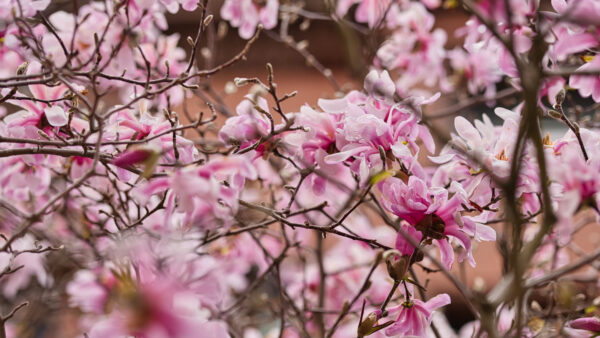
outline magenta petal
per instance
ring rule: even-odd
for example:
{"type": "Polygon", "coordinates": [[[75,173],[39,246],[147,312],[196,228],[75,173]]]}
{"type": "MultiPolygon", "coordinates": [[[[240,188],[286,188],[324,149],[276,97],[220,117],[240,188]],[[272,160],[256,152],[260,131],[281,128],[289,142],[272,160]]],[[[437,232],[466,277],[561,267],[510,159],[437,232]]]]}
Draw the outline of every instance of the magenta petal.
{"type": "Polygon", "coordinates": [[[147,159],[151,155],[151,151],[144,149],[137,149],[135,150],[127,151],[120,154],[111,161],[111,164],[122,168],[126,168],[132,165],[142,162],[147,159]]]}
{"type": "Polygon", "coordinates": [[[571,321],[569,324],[570,327],[576,329],[586,330],[596,332],[600,332],[600,322],[597,318],[593,317],[583,317],[585,318],[581,318],[571,321]]]}
{"type": "MultiPolygon", "coordinates": [[[[398,251],[403,255],[408,255],[409,257],[413,253],[415,246],[412,245],[408,239],[404,237],[402,233],[399,232],[396,239],[395,246],[398,251]]],[[[417,230],[412,226],[406,224],[402,224],[401,229],[405,231],[407,235],[411,237],[417,243],[421,241],[422,236],[421,232],[417,230]]]]}

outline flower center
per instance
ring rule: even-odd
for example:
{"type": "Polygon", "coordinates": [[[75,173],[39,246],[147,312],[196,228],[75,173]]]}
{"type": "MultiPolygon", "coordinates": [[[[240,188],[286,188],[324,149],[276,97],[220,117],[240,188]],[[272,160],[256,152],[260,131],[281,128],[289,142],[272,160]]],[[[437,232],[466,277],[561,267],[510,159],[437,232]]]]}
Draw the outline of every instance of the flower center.
{"type": "Polygon", "coordinates": [[[427,237],[440,240],[444,238],[445,223],[438,215],[434,214],[429,214],[416,224],[417,230],[421,231],[424,237],[427,237]]]}

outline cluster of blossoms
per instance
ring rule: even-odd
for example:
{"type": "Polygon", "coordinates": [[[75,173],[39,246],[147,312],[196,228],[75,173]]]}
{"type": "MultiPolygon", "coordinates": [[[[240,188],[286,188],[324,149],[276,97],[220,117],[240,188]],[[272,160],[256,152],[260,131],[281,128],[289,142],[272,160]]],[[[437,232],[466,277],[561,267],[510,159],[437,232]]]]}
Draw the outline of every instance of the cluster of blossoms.
{"type": "MultiPolygon", "coordinates": [[[[293,1],[225,0],[218,13],[247,41],[246,47],[223,64],[204,70],[198,60],[205,36],[217,33],[209,1],[91,1],[64,12],[41,0],[0,0],[0,96],[0,337],[36,336],[51,333],[97,337],[391,337],[552,336],[586,337],[600,334],[597,252],[588,252],[574,240],[579,231],[596,231],[600,213],[600,134],[591,116],[600,104],[600,0],[555,0],[543,11],[538,0],[458,1],[471,16],[456,33],[463,45],[449,50],[446,31],[436,27],[432,10],[441,8],[441,1],[339,0],[324,13],[313,13],[293,1]],[[373,51],[362,87],[286,112],[283,107],[292,94],[279,96],[270,63],[266,84],[257,78],[235,78],[236,86],[254,85],[232,114],[211,87],[209,76],[243,59],[262,30],[283,26],[275,39],[294,47],[287,25],[294,23],[294,17],[330,19],[369,36],[384,33],[387,39],[373,51]],[[496,103],[498,85],[508,85],[519,103],[471,121],[461,115],[454,118],[454,129],[445,143],[429,112],[448,101],[445,93],[460,91],[473,102],[462,105],[452,115],[477,102],[496,103]],[[471,288],[453,274],[457,266],[481,264],[475,249],[483,242],[498,242],[504,263],[504,278],[489,290],[471,288]],[[450,290],[433,292],[425,279],[432,273],[450,281],[468,304],[474,318],[456,333],[443,314],[443,307],[451,303],[450,290]],[[167,35],[166,13],[177,13],[181,8],[199,14],[197,38],[189,37],[190,54],[180,47],[178,34],[167,35]],[[562,121],[566,133],[542,135],[539,121],[546,116],[562,121]],[[189,108],[187,100],[199,95],[207,104],[189,108]],[[75,324],[67,333],[56,323],[67,319],[75,324]],[[585,267],[587,276],[571,274],[585,267]],[[68,307],[69,315],[53,321],[68,307]],[[548,290],[551,300],[539,293],[548,290]]],[[[296,48],[314,67],[331,77],[305,48],[296,48]]]]}

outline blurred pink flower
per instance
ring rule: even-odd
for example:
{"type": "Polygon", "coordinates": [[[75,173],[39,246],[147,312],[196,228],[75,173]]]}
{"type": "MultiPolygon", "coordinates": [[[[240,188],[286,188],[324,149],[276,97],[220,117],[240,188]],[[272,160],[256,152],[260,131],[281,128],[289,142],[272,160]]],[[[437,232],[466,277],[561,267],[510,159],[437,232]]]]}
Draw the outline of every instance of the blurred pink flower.
{"type": "Polygon", "coordinates": [[[396,335],[416,337],[421,337],[425,336],[426,330],[431,323],[433,312],[441,307],[442,307],[451,303],[450,297],[446,294],[440,294],[425,302],[417,299],[413,299],[405,302],[398,306],[391,308],[387,311],[391,314],[398,312],[398,316],[394,323],[385,330],[386,336],[396,336],[396,335]]]}
{"type": "Polygon", "coordinates": [[[600,321],[598,318],[594,317],[586,317],[582,318],[576,319],[568,323],[571,328],[580,330],[584,330],[591,331],[595,333],[600,333],[600,321]]]}
{"type": "MultiPolygon", "coordinates": [[[[579,93],[584,97],[592,96],[593,100],[597,102],[600,101],[600,75],[574,75],[570,77],[569,84],[572,88],[578,89],[579,93]]],[[[600,56],[595,56],[593,60],[585,64],[576,70],[583,72],[600,72],[600,56]]]]}
{"type": "Polygon", "coordinates": [[[220,11],[222,18],[230,22],[231,26],[237,27],[241,38],[248,39],[254,35],[257,25],[262,24],[265,29],[272,29],[277,25],[277,21],[279,4],[279,0],[266,0],[266,4],[262,5],[252,0],[226,0],[220,11]]]}

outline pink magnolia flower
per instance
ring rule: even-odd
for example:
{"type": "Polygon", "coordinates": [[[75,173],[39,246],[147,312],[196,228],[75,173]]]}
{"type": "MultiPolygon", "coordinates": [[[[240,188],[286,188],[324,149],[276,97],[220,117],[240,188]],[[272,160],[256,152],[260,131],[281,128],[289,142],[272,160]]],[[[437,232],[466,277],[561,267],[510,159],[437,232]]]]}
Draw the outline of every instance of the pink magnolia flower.
{"type": "MultiPolygon", "coordinates": [[[[162,78],[166,76],[176,77],[185,72],[187,67],[186,52],[181,48],[177,46],[180,39],[180,35],[175,33],[167,36],[160,34],[157,38],[152,38],[139,46],[143,52],[146,59],[149,63],[151,68],[157,70],[153,73],[155,78],[162,78]]],[[[167,95],[171,105],[176,106],[183,102],[185,95],[185,89],[181,86],[175,86],[159,96],[158,99],[153,100],[161,106],[167,106],[167,95]]],[[[135,68],[135,78],[145,80],[147,75],[146,66],[135,68]]],[[[145,61],[140,52],[136,49],[133,58],[138,64],[145,65],[145,61]]],[[[133,93],[122,91],[123,95],[133,93]]],[[[199,2],[194,1],[195,5],[199,2]]]]}
{"type": "Polygon", "coordinates": [[[470,93],[475,95],[483,90],[484,96],[491,99],[496,95],[496,85],[502,78],[502,71],[509,72],[507,68],[512,67],[512,60],[510,60],[510,66],[503,67],[505,64],[504,59],[498,59],[502,54],[502,47],[499,42],[491,38],[491,33],[478,21],[474,19],[469,19],[464,26],[457,31],[457,36],[464,36],[465,40],[462,48],[456,48],[448,52],[448,57],[450,60],[452,68],[467,80],[467,88],[470,93]]]}
{"type": "MultiPolygon", "coordinates": [[[[486,170],[491,170],[497,177],[508,177],[510,170],[510,161],[509,156],[513,153],[513,149],[520,118],[519,114],[505,109],[497,108],[494,113],[504,120],[502,127],[494,126],[490,118],[484,114],[482,120],[475,120],[473,124],[462,117],[457,117],[454,122],[456,134],[452,133],[450,142],[443,148],[438,157],[429,157],[438,166],[431,179],[432,186],[448,186],[454,181],[460,182],[470,201],[480,205],[485,205],[491,202],[494,183],[486,173],[486,170]],[[465,157],[465,153],[471,155],[465,157]],[[472,158],[478,159],[475,162],[472,158]]],[[[521,185],[525,184],[522,180],[521,185]]]]}
{"type": "MultiPolygon", "coordinates": [[[[427,100],[412,98],[407,100],[409,104],[401,102],[394,104],[391,99],[381,101],[381,95],[373,96],[354,91],[348,94],[344,99],[324,101],[320,102],[325,111],[343,116],[336,129],[336,147],[339,151],[327,155],[324,159],[327,164],[349,163],[353,171],[359,174],[362,183],[366,182],[371,175],[389,167],[397,165],[396,160],[404,165],[408,171],[419,176],[424,176],[424,171],[416,159],[421,147],[417,143],[417,139],[421,140],[428,151],[433,152],[436,147],[428,129],[418,123],[419,112],[413,112],[412,108],[429,103],[437,99],[437,95],[427,100]],[[383,153],[386,159],[381,159],[383,153]]],[[[372,92],[378,86],[385,91],[385,96],[393,92],[393,86],[383,71],[380,76],[372,72],[365,81],[365,89],[372,92]]]]}
{"type": "MultiPolygon", "coordinates": [[[[516,313],[515,307],[502,306],[498,308],[497,312],[498,321],[497,325],[498,333],[502,335],[506,335],[513,325],[514,320],[516,313]]],[[[480,321],[473,321],[464,325],[459,331],[458,337],[471,337],[479,332],[480,328],[480,321]]],[[[530,338],[535,337],[527,327],[523,333],[523,337],[530,338]]],[[[487,337],[487,333],[483,332],[483,337],[487,337]]]]}
{"type": "Polygon", "coordinates": [[[164,11],[165,8],[169,13],[173,14],[178,12],[180,7],[187,11],[193,11],[197,9],[198,5],[198,0],[162,0],[158,1],[152,0],[132,0],[130,6],[137,7],[148,10],[153,9],[156,11],[164,11]],[[158,4],[162,5],[157,8],[153,5],[158,5],[158,4]]]}
{"type": "Polygon", "coordinates": [[[222,7],[220,12],[222,18],[230,22],[233,27],[238,27],[239,36],[247,40],[253,36],[258,25],[262,24],[265,29],[272,29],[277,25],[277,21],[279,2],[278,0],[267,0],[265,4],[259,4],[252,0],[226,0],[222,7]]]}
{"type": "MultiPolygon", "coordinates": [[[[396,7],[398,4],[392,4],[392,0],[339,0],[337,3],[336,14],[340,17],[344,16],[354,4],[359,4],[355,13],[355,21],[367,24],[369,28],[376,28],[376,25],[383,21],[383,17],[386,13],[395,12],[392,10],[388,10],[389,6],[396,7]]],[[[437,0],[426,0],[427,3],[434,5],[437,0]]],[[[390,14],[386,19],[388,20],[392,19],[393,15],[390,14]]]]}
{"type": "MultiPolygon", "coordinates": [[[[251,146],[261,138],[270,134],[272,126],[270,120],[260,111],[269,112],[268,102],[265,98],[258,96],[254,96],[249,94],[240,102],[236,108],[237,116],[228,118],[218,134],[219,140],[228,145],[237,145],[240,151],[251,146]]],[[[271,137],[268,141],[261,144],[252,151],[256,158],[268,152],[273,143],[280,139],[287,133],[282,133],[271,137]]],[[[277,125],[273,127],[276,132],[281,125],[277,125]]]]}
{"type": "MultiPolygon", "coordinates": [[[[104,134],[103,139],[108,141],[131,140],[142,140],[146,138],[153,138],[148,143],[149,149],[155,149],[162,153],[161,163],[172,163],[176,161],[175,154],[173,147],[173,133],[164,133],[174,127],[178,127],[179,125],[172,126],[170,122],[162,115],[152,117],[148,111],[148,101],[142,100],[137,111],[124,110],[111,115],[104,134]]],[[[195,148],[193,142],[177,134],[175,139],[180,161],[184,163],[189,163],[196,160],[198,152],[195,148]]]]}
{"type": "MultiPolygon", "coordinates": [[[[18,100],[7,100],[11,103],[25,109],[9,116],[5,121],[12,135],[18,137],[22,137],[27,133],[29,137],[38,138],[37,129],[45,129],[53,127],[60,127],[66,125],[68,120],[67,113],[61,103],[50,105],[46,103],[38,101],[18,100]]],[[[63,84],[52,87],[47,86],[43,84],[32,84],[28,86],[32,96],[38,99],[51,101],[63,98],[69,89],[68,87],[63,84]]],[[[41,64],[34,62],[28,66],[27,74],[38,74],[41,70],[41,64]]],[[[47,134],[51,135],[54,133],[48,132],[47,134]]]]}
{"type": "Polygon", "coordinates": [[[572,218],[581,208],[588,206],[598,210],[598,193],[600,193],[600,182],[597,173],[600,169],[600,159],[595,151],[600,139],[596,133],[581,127],[580,133],[583,142],[588,152],[589,159],[585,161],[579,143],[574,133],[570,130],[561,138],[556,140],[551,146],[548,161],[551,165],[549,167],[549,173],[555,185],[553,198],[556,202],[554,206],[557,211],[558,223],[555,228],[559,245],[565,245],[570,241],[574,225],[572,218]]]}
{"type": "MultiPolygon", "coordinates": [[[[360,242],[343,239],[333,247],[327,250],[323,263],[325,270],[332,273],[332,277],[325,280],[325,287],[327,296],[325,305],[329,308],[340,308],[347,300],[347,296],[353,290],[360,289],[369,271],[369,265],[373,260],[375,253],[370,247],[364,245],[360,242]]],[[[321,280],[317,262],[312,262],[304,271],[295,267],[287,267],[284,279],[288,281],[288,291],[292,297],[303,297],[313,306],[319,306],[319,288],[321,280]]],[[[377,304],[383,302],[388,294],[391,281],[384,269],[376,269],[370,278],[371,286],[365,293],[369,303],[377,304]]],[[[368,227],[369,223],[365,221],[365,226],[352,223],[362,228],[372,236],[378,237],[391,235],[391,231],[383,230],[379,228],[374,229],[368,227]]],[[[337,317],[328,315],[324,318],[331,326],[337,317]]],[[[352,305],[352,310],[360,311],[361,304],[357,303],[352,305]]]]}
{"type": "MultiPolygon", "coordinates": [[[[268,135],[270,130],[270,123],[265,116],[255,109],[252,100],[252,96],[248,95],[236,108],[237,116],[228,118],[224,125],[219,132],[219,139],[226,144],[239,144],[241,150],[250,145],[261,137],[268,135]]],[[[268,102],[262,97],[258,97],[256,102],[259,108],[267,112],[269,111],[268,102]]]]}
{"type": "Polygon", "coordinates": [[[16,202],[18,201],[23,202],[27,201],[32,197],[43,200],[50,186],[52,178],[52,171],[44,165],[47,161],[42,154],[24,157],[7,157],[0,160],[0,190],[2,195],[6,198],[16,202]]]}
{"type": "Polygon", "coordinates": [[[324,195],[328,186],[328,175],[339,180],[344,178],[344,174],[348,175],[348,170],[341,164],[332,164],[326,163],[324,159],[335,146],[335,139],[336,129],[344,115],[336,113],[319,112],[304,104],[300,109],[299,113],[291,114],[290,118],[294,119],[294,127],[302,128],[294,132],[285,134],[283,137],[289,155],[298,160],[297,164],[304,168],[308,168],[318,164],[317,168],[323,173],[320,174],[312,173],[304,179],[311,184],[312,192],[317,195],[322,196],[324,195]]]}
{"type": "Polygon", "coordinates": [[[382,204],[384,208],[417,228],[424,236],[435,240],[439,247],[442,261],[447,268],[451,268],[454,258],[454,253],[448,237],[454,237],[465,250],[458,259],[462,260],[466,257],[471,265],[475,264],[471,250],[471,240],[470,235],[482,240],[495,240],[495,232],[490,227],[477,223],[470,218],[461,216],[462,204],[469,204],[461,190],[448,199],[448,190],[441,188],[429,188],[425,182],[416,176],[410,176],[407,183],[395,177],[388,178],[377,185],[382,193],[382,204]]]}
{"type": "Polygon", "coordinates": [[[128,337],[133,335],[143,337],[180,337],[184,338],[201,337],[227,337],[227,326],[224,322],[208,320],[202,313],[197,297],[192,294],[183,290],[181,286],[163,276],[151,282],[138,284],[133,281],[121,281],[117,289],[121,295],[117,299],[117,305],[110,314],[103,319],[95,322],[88,334],[90,338],[111,337],[128,337]]]}
{"type": "MultiPolygon", "coordinates": [[[[534,278],[543,275],[570,263],[569,251],[565,247],[557,246],[556,243],[562,244],[569,241],[571,235],[570,233],[565,235],[558,233],[558,234],[549,236],[532,257],[533,269],[530,274],[530,278],[534,278]],[[567,237],[565,241],[564,237],[567,237]]],[[[538,229],[531,227],[525,231],[525,239],[529,240],[533,239],[538,230],[538,229]]],[[[567,215],[562,215],[562,208],[559,213],[559,217],[572,222],[572,214],[567,211],[567,215]]],[[[557,232],[561,232],[562,220],[559,220],[557,232]]],[[[571,226],[566,227],[571,231],[571,226]]]]}
{"type": "MultiPolygon", "coordinates": [[[[15,297],[20,290],[26,288],[34,276],[37,280],[42,286],[49,286],[53,283],[53,279],[46,271],[44,265],[46,253],[38,253],[24,252],[13,257],[11,253],[5,252],[0,252],[0,272],[9,267],[15,269],[22,267],[15,272],[4,276],[0,280],[1,289],[4,296],[11,299],[15,297]]],[[[29,234],[16,240],[12,243],[11,248],[16,252],[20,251],[33,250],[37,248],[35,239],[33,235],[29,234]]],[[[3,245],[6,241],[2,238],[0,245],[3,245]]]]}
{"type": "Polygon", "coordinates": [[[186,11],[195,11],[198,6],[198,1],[196,0],[160,0],[160,1],[170,13],[176,13],[179,9],[180,4],[182,8],[186,11]]]}
{"type": "Polygon", "coordinates": [[[396,81],[397,92],[402,96],[417,95],[424,91],[417,87],[424,85],[430,88],[438,87],[443,91],[447,91],[451,88],[449,82],[445,80],[446,74],[444,63],[446,55],[445,45],[447,38],[446,33],[441,29],[433,29],[436,18],[419,2],[405,2],[401,8],[393,7],[394,12],[388,16],[388,26],[393,27],[394,32],[388,40],[384,42],[377,52],[376,65],[392,70],[398,70],[399,75],[396,81]]]}
{"type": "MultiPolygon", "coordinates": [[[[527,20],[534,15],[539,4],[539,0],[508,0],[508,5],[513,25],[525,25],[529,22],[527,20]]],[[[505,1],[487,0],[482,0],[477,2],[477,6],[480,11],[482,11],[485,16],[492,20],[494,20],[505,26],[508,22],[505,1]]]]}
{"type": "Polygon", "coordinates": [[[569,24],[561,23],[553,27],[553,34],[556,40],[550,46],[549,55],[552,60],[561,61],[559,62],[565,61],[568,56],[574,54],[590,49],[596,46],[600,43],[598,39],[598,34],[591,33],[582,26],[575,24],[569,24]]]}
{"type": "MultiPolygon", "coordinates": [[[[19,29],[14,24],[10,24],[5,28],[0,31],[0,38],[3,42],[0,45],[0,61],[3,66],[0,69],[0,76],[3,78],[14,76],[14,73],[24,61],[25,51],[21,45],[18,38],[19,34],[19,29]]],[[[0,5],[0,12],[4,8],[0,5]]]]}
{"type": "Polygon", "coordinates": [[[392,314],[397,312],[398,316],[395,322],[385,330],[386,336],[394,336],[399,335],[403,336],[422,337],[424,336],[428,327],[431,323],[433,312],[451,302],[450,297],[446,294],[439,294],[426,302],[416,299],[405,302],[398,306],[389,309],[388,311],[392,314]]]}
{"type": "Polygon", "coordinates": [[[71,158],[70,172],[69,173],[73,179],[77,179],[83,176],[87,171],[91,169],[93,162],[93,158],[75,156],[71,158]]]}
{"type": "MultiPolygon", "coordinates": [[[[594,156],[586,161],[581,154],[581,150],[574,134],[569,130],[564,138],[557,140],[554,145],[554,150],[557,162],[560,161],[562,165],[553,166],[550,171],[551,174],[556,181],[561,184],[566,192],[572,191],[576,192],[577,201],[582,201],[591,198],[600,191],[600,180],[598,180],[597,174],[600,169],[600,158],[594,156]]],[[[582,129],[580,133],[585,136],[593,133],[586,129],[582,129]]],[[[598,143],[598,138],[594,136],[595,142],[584,142],[591,146],[598,143]]],[[[588,147],[592,153],[594,147],[588,147]]]]}
{"type": "MultiPolygon", "coordinates": [[[[574,75],[570,77],[569,84],[572,87],[578,90],[581,95],[585,97],[592,96],[593,100],[597,102],[600,101],[600,75],[574,75]]],[[[593,60],[589,62],[577,69],[579,71],[593,71],[600,72],[600,57],[595,56],[593,60]]]]}
{"type": "Polygon", "coordinates": [[[547,97],[547,98],[551,105],[556,104],[556,95],[565,87],[566,83],[565,79],[561,77],[550,77],[544,79],[541,85],[539,95],[540,101],[543,97],[547,97]]]}
{"type": "Polygon", "coordinates": [[[25,17],[31,17],[35,15],[38,11],[43,11],[50,4],[50,0],[0,0],[0,18],[4,21],[10,21],[12,18],[12,12],[14,11],[15,15],[25,17]]]}
{"type": "Polygon", "coordinates": [[[104,313],[104,308],[109,296],[109,289],[98,281],[96,274],[89,270],[79,270],[66,288],[66,291],[69,296],[69,302],[70,306],[75,306],[80,308],[84,312],[99,314],[104,313]]]}
{"type": "Polygon", "coordinates": [[[364,87],[367,93],[371,95],[376,99],[381,100],[388,101],[392,100],[396,90],[394,83],[391,78],[388,72],[384,71],[380,73],[375,70],[371,70],[367,75],[364,80],[364,87]]]}
{"type": "Polygon", "coordinates": [[[173,193],[167,196],[169,212],[177,211],[185,214],[184,226],[196,225],[204,230],[222,228],[227,228],[232,225],[234,218],[239,206],[239,198],[246,178],[255,180],[257,173],[246,158],[232,157],[214,160],[201,167],[188,167],[177,171],[168,177],[155,178],[143,185],[136,187],[134,194],[137,200],[143,203],[147,202],[151,195],[170,189],[173,193]]]}
{"type": "Polygon", "coordinates": [[[600,2],[593,0],[552,0],[551,2],[554,9],[560,14],[568,14],[567,18],[571,21],[583,25],[596,25],[600,19],[600,2]]]}
{"type": "MultiPolygon", "coordinates": [[[[78,58],[74,59],[75,63],[88,61],[96,50],[96,45],[94,39],[94,35],[97,31],[98,27],[103,27],[107,25],[109,19],[108,15],[97,6],[97,4],[91,4],[82,6],[79,10],[79,15],[83,16],[89,15],[88,19],[80,23],[76,34],[72,31],[75,26],[75,22],[79,20],[78,17],[65,11],[57,11],[51,14],[48,19],[52,25],[56,28],[57,35],[64,41],[69,41],[73,40],[73,51],[78,52],[78,58]]],[[[51,55],[55,63],[61,65],[66,61],[66,56],[57,38],[52,34],[47,32],[41,34],[42,44],[46,52],[51,55]]],[[[113,22],[111,26],[107,27],[107,39],[119,39],[121,25],[116,24],[113,22]]],[[[102,46],[99,51],[103,58],[108,58],[112,48],[109,46],[102,46]]],[[[131,63],[127,64],[122,63],[121,67],[127,68],[131,69],[131,63]]],[[[123,68],[121,68],[119,74],[121,73],[123,68]]],[[[123,51],[128,48],[122,48],[123,51]]]]}

